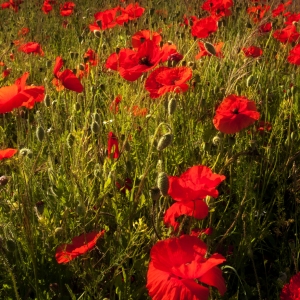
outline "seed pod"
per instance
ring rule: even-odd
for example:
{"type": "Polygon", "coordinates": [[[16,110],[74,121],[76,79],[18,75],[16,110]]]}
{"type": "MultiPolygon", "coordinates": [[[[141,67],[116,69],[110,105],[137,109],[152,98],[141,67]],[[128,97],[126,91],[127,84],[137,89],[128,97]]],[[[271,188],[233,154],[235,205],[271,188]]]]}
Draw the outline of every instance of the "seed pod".
{"type": "Polygon", "coordinates": [[[8,177],[4,175],[0,177],[0,186],[5,186],[8,182],[8,177]]]}
{"type": "Polygon", "coordinates": [[[254,81],[254,77],[255,76],[251,75],[247,78],[246,84],[248,88],[249,87],[253,85],[254,81]]]}
{"type": "Polygon", "coordinates": [[[41,142],[43,141],[45,134],[43,127],[39,126],[38,127],[36,131],[36,135],[38,140],[41,142]]]}
{"type": "Polygon", "coordinates": [[[51,100],[49,95],[47,94],[45,94],[44,101],[44,103],[46,107],[50,107],[51,105],[51,100]]]}
{"type": "Polygon", "coordinates": [[[99,122],[93,121],[91,125],[91,129],[94,134],[97,134],[100,130],[100,125],[97,123],[99,122]]]}
{"type": "Polygon", "coordinates": [[[168,177],[166,173],[162,172],[161,171],[158,175],[157,181],[157,185],[160,191],[163,196],[167,196],[168,195],[169,183],[168,177]]]}
{"type": "Polygon", "coordinates": [[[68,148],[71,148],[73,146],[75,139],[74,135],[70,133],[67,137],[66,143],[67,143],[68,148]]]}
{"type": "Polygon", "coordinates": [[[153,202],[155,202],[159,200],[160,196],[160,189],[157,187],[152,187],[149,192],[150,192],[150,196],[153,202]]]}
{"type": "Polygon", "coordinates": [[[209,42],[205,42],[204,45],[205,48],[208,53],[215,56],[217,54],[216,51],[215,47],[210,43],[209,42]]]}
{"type": "Polygon", "coordinates": [[[170,145],[172,141],[173,137],[174,136],[170,133],[166,133],[168,134],[163,135],[160,139],[157,146],[157,150],[160,151],[161,151],[170,145]]]}
{"type": "Polygon", "coordinates": [[[176,108],[176,100],[175,98],[171,98],[168,103],[168,114],[171,115],[175,112],[176,108]]]}

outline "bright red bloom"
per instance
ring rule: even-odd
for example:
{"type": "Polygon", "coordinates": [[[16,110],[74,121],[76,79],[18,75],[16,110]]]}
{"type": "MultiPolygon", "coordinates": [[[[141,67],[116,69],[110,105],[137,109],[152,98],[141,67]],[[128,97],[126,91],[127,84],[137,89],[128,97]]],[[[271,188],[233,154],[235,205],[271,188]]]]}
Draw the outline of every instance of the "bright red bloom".
{"type": "MultiPolygon", "coordinates": [[[[205,46],[203,45],[205,44],[200,41],[199,40],[198,45],[200,49],[200,52],[194,57],[197,59],[199,59],[204,56],[212,56],[212,54],[206,50],[205,46]]],[[[223,57],[221,50],[224,44],[223,42],[220,42],[217,44],[212,45],[214,46],[216,52],[215,56],[221,58],[223,57]]]]}
{"type": "Polygon", "coordinates": [[[10,8],[14,10],[14,12],[18,12],[19,8],[19,6],[22,2],[23,4],[23,0],[10,0],[7,2],[3,2],[5,3],[1,4],[1,8],[3,9],[10,8]]]}
{"type": "Polygon", "coordinates": [[[157,242],[152,248],[150,253],[151,259],[147,275],[147,288],[153,300],[181,300],[185,299],[194,300],[207,300],[209,296],[209,288],[197,282],[217,288],[222,296],[226,291],[226,287],[222,272],[217,266],[226,260],[222,255],[215,253],[208,258],[206,257],[207,249],[207,245],[202,241],[196,237],[187,235],[183,235],[178,238],[171,238],[157,242]]]}
{"type": "Polygon", "coordinates": [[[21,28],[18,32],[19,37],[21,35],[25,36],[26,35],[30,32],[29,28],[25,27],[21,28]]]}
{"type": "Polygon", "coordinates": [[[60,70],[63,66],[63,61],[61,57],[57,57],[56,60],[53,72],[55,78],[53,82],[56,86],[57,90],[61,90],[62,86],[70,90],[80,93],[83,91],[83,87],[80,81],[70,69],[66,69],[62,72],[60,72],[60,70]]]}
{"type": "Polygon", "coordinates": [[[45,0],[42,7],[42,11],[46,14],[48,14],[51,10],[52,12],[53,8],[51,4],[53,4],[53,1],[49,0],[45,0]]]}
{"type": "Polygon", "coordinates": [[[110,111],[111,111],[116,114],[119,110],[119,103],[121,102],[122,98],[121,94],[120,96],[119,94],[112,102],[110,105],[110,111]]]}
{"type": "Polygon", "coordinates": [[[203,3],[202,8],[203,10],[207,11],[212,15],[220,17],[226,16],[230,16],[231,15],[231,11],[229,10],[233,5],[233,1],[231,0],[207,0],[203,3]]]}
{"type": "Polygon", "coordinates": [[[118,70],[120,75],[125,79],[129,81],[134,81],[141,77],[143,73],[148,71],[154,68],[160,62],[161,58],[161,52],[159,46],[157,46],[153,40],[147,40],[143,43],[142,43],[137,52],[130,49],[124,49],[120,50],[119,57],[119,66],[118,70]]]}
{"type": "Polygon", "coordinates": [[[280,42],[285,44],[289,42],[289,43],[296,42],[299,40],[300,35],[297,31],[297,30],[296,26],[292,24],[293,25],[287,25],[285,28],[277,30],[273,33],[273,37],[280,41],[280,42]]]}
{"type": "Polygon", "coordinates": [[[27,43],[22,45],[17,49],[20,51],[29,54],[31,53],[38,54],[41,56],[44,56],[44,53],[42,49],[40,44],[35,42],[29,42],[27,43]]]}
{"type": "Polygon", "coordinates": [[[285,3],[281,3],[273,10],[272,11],[272,16],[275,17],[279,16],[281,14],[285,11],[288,6],[292,4],[292,0],[290,0],[285,3]]]}
{"type": "Polygon", "coordinates": [[[153,44],[159,45],[159,44],[162,39],[161,35],[157,32],[152,32],[149,30],[142,30],[137,32],[132,36],[132,40],[131,38],[133,48],[136,50],[141,46],[141,44],[147,40],[151,40],[155,43],[153,44]]]}
{"type": "Polygon", "coordinates": [[[145,83],[146,90],[150,92],[150,98],[157,98],[163,95],[168,92],[172,92],[173,91],[178,93],[187,91],[189,87],[186,82],[191,79],[192,75],[192,70],[187,67],[177,67],[173,68],[163,67],[159,67],[150,74],[145,83]]]}
{"type": "Polygon", "coordinates": [[[236,133],[249,126],[253,124],[260,116],[259,112],[257,112],[255,102],[247,99],[246,97],[234,95],[228,95],[222,102],[217,109],[213,121],[215,128],[220,131],[227,134],[231,134],[236,133]]]}
{"type": "Polygon", "coordinates": [[[201,38],[206,38],[212,33],[217,31],[218,27],[218,18],[210,16],[205,18],[200,19],[193,23],[192,30],[191,32],[194,37],[201,38]]]}
{"type": "Polygon", "coordinates": [[[272,29],[272,23],[270,22],[268,22],[259,26],[259,32],[262,33],[266,33],[271,31],[272,29]]]}
{"type": "Polygon", "coordinates": [[[300,272],[299,272],[296,274],[291,278],[289,283],[285,284],[283,288],[282,289],[280,296],[280,300],[296,300],[300,299],[300,272]]]}
{"type": "Polygon", "coordinates": [[[55,257],[58,263],[60,264],[64,263],[65,264],[79,256],[84,254],[94,248],[96,244],[98,239],[104,235],[105,231],[106,230],[103,230],[99,232],[92,232],[78,236],[73,238],[71,244],[63,244],[57,247],[55,257]]]}
{"type": "Polygon", "coordinates": [[[260,48],[255,46],[251,46],[247,48],[242,48],[242,50],[244,53],[246,57],[251,57],[255,58],[259,57],[263,54],[263,50],[260,48]]]}
{"type": "Polygon", "coordinates": [[[17,149],[7,148],[8,149],[0,150],[0,161],[4,159],[10,158],[16,154],[18,150],[17,149]]]}
{"type": "Polygon", "coordinates": [[[201,237],[202,234],[209,235],[211,235],[213,232],[213,228],[209,228],[211,227],[205,229],[201,229],[201,230],[197,228],[198,229],[194,229],[192,230],[190,235],[192,236],[201,237]]]}
{"type": "Polygon", "coordinates": [[[75,3],[71,2],[65,2],[60,8],[60,15],[63,16],[70,16],[72,14],[75,7],[76,6],[75,3]]]}
{"type": "Polygon", "coordinates": [[[91,25],[89,25],[90,31],[92,31],[99,30],[99,31],[115,27],[117,24],[116,19],[116,15],[117,13],[120,9],[120,7],[115,7],[115,8],[107,10],[100,12],[94,14],[95,22],[91,25]]]}
{"type": "Polygon", "coordinates": [[[175,231],[179,228],[179,223],[175,221],[178,216],[185,215],[191,216],[197,219],[204,219],[208,214],[208,205],[202,200],[207,196],[218,197],[218,192],[216,188],[226,177],[223,175],[212,173],[211,169],[205,166],[193,166],[185,172],[179,177],[173,176],[169,176],[169,188],[168,193],[173,200],[177,201],[166,212],[164,216],[164,223],[173,226],[175,231]]]}
{"type": "Polygon", "coordinates": [[[300,46],[299,44],[297,45],[293,48],[290,50],[289,55],[287,59],[288,59],[289,63],[297,65],[300,65],[300,46]]]}
{"type": "Polygon", "coordinates": [[[118,71],[119,65],[119,54],[115,53],[111,54],[107,59],[105,65],[106,68],[111,70],[118,71]]]}
{"type": "Polygon", "coordinates": [[[296,22],[300,21],[300,13],[296,13],[292,14],[288,16],[286,21],[285,24],[288,25],[292,25],[294,21],[295,22],[296,22]]]}
{"type": "Polygon", "coordinates": [[[85,62],[89,62],[89,64],[93,66],[97,66],[98,62],[98,57],[95,51],[89,48],[84,55],[84,60],[85,62]]]}
{"type": "Polygon", "coordinates": [[[127,7],[123,9],[124,8],[119,9],[121,10],[121,15],[116,18],[116,22],[120,25],[122,25],[126,22],[136,19],[142,16],[146,8],[140,7],[138,3],[132,4],[134,3],[130,3],[127,7]]]}
{"type": "Polygon", "coordinates": [[[41,102],[44,97],[44,92],[45,90],[43,86],[26,86],[26,81],[30,73],[26,72],[21,77],[17,79],[13,85],[0,88],[0,113],[5,113],[10,112],[14,109],[19,107],[24,106],[28,108],[32,108],[35,102],[41,102]]]}
{"type": "Polygon", "coordinates": [[[113,158],[117,159],[118,157],[119,159],[120,154],[119,150],[118,141],[117,137],[115,136],[113,132],[109,132],[108,137],[108,158],[111,158],[113,152],[113,158]]]}
{"type": "Polygon", "coordinates": [[[247,9],[247,12],[251,18],[253,22],[257,23],[261,21],[264,17],[267,12],[268,11],[269,11],[271,7],[268,5],[260,5],[256,6],[250,7],[247,9]]]}
{"type": "Polygon", "coordinates": [[[177,52],[177,48],[175,44],[166,43],[162,46],[161,51],[161,62],[171,61],[175,61],[178,62],[183,59],[183,55],[177,52]]]}
{"type": "Polygon", "coordinates": [[[263,121],[259,121],[259,122],[256,128],[257,132],[258,132],[262,135],[266,132],[268,132],[272,130],[272,126],[271,123],[263,121]]]}

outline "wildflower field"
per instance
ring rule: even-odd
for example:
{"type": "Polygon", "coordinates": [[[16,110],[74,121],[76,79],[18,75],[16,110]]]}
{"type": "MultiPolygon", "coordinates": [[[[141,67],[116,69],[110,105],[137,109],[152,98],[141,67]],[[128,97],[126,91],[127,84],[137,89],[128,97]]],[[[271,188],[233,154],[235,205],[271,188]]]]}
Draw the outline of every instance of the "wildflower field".
{"type": "Polygon", "coordinates": [[[0,7],[0,299],[27,299],[196,300],[253,300],[300,299],[300,245],[298,227],[300,208],[300,2],[296,0],[179,0],[129,1],[79,0],[72,2],[57,0],[1,0],[0,7]]]}

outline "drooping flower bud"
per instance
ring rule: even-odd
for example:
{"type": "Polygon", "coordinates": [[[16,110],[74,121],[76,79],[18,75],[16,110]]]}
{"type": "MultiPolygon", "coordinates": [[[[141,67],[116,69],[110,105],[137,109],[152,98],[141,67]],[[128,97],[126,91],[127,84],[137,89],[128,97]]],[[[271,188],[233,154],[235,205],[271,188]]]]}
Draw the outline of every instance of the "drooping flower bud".
{"type": "Polygon", "coordinates": [[[157,181],[157,185],[160,191],[163,196],[167,196],[168,194],[169,184],[169,180],[167,174],[163,172],[160,172],[158,175],[157,181]]]}

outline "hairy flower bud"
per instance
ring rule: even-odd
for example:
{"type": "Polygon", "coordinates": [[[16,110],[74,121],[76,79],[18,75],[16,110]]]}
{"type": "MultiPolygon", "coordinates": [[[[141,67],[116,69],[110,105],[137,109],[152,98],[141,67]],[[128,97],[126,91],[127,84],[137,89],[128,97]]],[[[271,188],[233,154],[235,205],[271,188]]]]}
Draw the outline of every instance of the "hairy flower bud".
{"type": "Polygon", "coordinates": [[[160,172],[158,175],[157,181],[157,185],[160,191],[163,196],[167,196],[168,194],[169,184],[169,180],[167,174],[163,172],[160,172]]]}
{"type": "Polygon", "coordinates": [[[168,114],[171,115],[175,112],[177,103],[176,104],[176,100],[175,98],[171,98],[168,103],[168,114]]]}
{"type": "Polygon", "coordinates": [[[36,135],[38,140],[41,142],[43,141],[45,135],[45,131],[44,131],[43,127],[39,126],[38,127],[36,131],[36,135]]]}
{"type": "Polygon", "coordinates": [[[173,139],[173,135],[170,133],[166,133],[168,134],[163,135],[160,139],[157,146],[157,150],[160,151],[161,151],[170,145],[173,139]]]}

